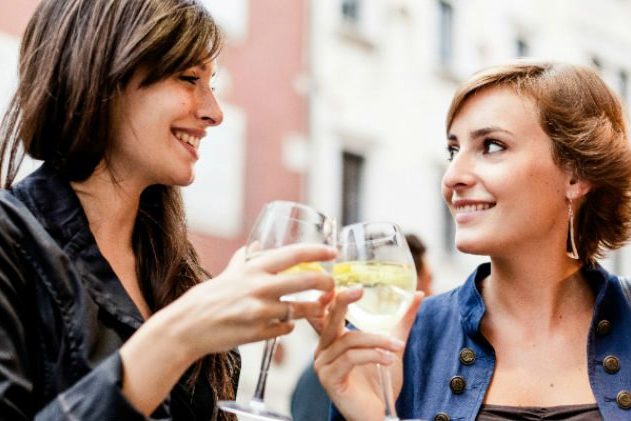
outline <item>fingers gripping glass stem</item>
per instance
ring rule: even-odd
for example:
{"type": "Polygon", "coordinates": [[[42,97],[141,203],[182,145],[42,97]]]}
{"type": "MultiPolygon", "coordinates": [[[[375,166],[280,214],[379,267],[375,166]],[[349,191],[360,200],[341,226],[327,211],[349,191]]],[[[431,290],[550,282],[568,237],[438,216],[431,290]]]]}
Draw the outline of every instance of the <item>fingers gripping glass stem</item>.
{"type": "MultiPolygon", "coordinates": [[[[298,203],[279,201],[268,203],[263,209],[250,233],[248,242],[246,259],[251,259],[263,254],[270,250],[297,243],[320,244],[331,246],[335,245],[335,222],[325,215],[307,206],[298,203]]],[[[266,340],[256,389],[254,395],[249,403],[241,404],[234,401],[220,401],[219,406],[222,410],[242,415],[250,419],[291,421],[291,417],[269,410],[264,403],[265,390],[270,366],[276,343],[276,338],[266,340]]],[[[324,271],[320,262],[294,262],[294,266],[285,268],[279,273],[287,275],[311,271],[324,271]]],[[[286,304],[286,313],[275,322],[286,323],[293,318],[293,305],[290,301],[318,301],[299,298],[294,294],[282,297],[286,304]]]]}
{"type": "Polygon", "coordinates": [[[377,364],[380,380],[382,386],[384,402],[385,406],[385,421],[398,421],[399,419],[396,414],[393,397],[392,390],[392,385],[390,373],[388,368],[380,364],[377,364]]]}

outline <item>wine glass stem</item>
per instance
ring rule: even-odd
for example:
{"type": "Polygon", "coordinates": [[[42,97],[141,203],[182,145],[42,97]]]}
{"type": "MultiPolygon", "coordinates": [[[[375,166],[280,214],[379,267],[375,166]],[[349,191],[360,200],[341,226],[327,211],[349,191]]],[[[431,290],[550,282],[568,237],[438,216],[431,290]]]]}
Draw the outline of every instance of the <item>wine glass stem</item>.
{"type": "Polygon", "coordinates": [[[262,402],[264,401],[265,390],[268,372],[277,341],[277,338],[265,340],[264,350],[259,375],[255,392],[252,400],[262,402]]]}
{"type": "Polygon", "coordinates": [[[396,414],[392,393],[392,385],[390,373],[389,369],[379,364],[377,364],[384,399],[385,407],[385,421],[398,421],[399,419],[396,414]]]}

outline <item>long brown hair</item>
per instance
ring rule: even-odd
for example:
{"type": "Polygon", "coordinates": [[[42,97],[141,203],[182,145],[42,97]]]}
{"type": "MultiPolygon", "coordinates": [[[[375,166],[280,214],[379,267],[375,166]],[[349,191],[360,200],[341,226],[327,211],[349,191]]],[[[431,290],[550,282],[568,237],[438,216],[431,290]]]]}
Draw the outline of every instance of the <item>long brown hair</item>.
{"type": "MultiPolygon", "coordinates": [[[[74,0],[43,0],[28,24],[21,45],[19,67],[19,85],[0,127],[0,178],[5,188],[11,187],[24,153],[35,159],[46,161],[70,181],[82,181],[89,177],[102,160],[106,160],[111,137],[110,126],[113,100],[141,66],[149,71],[141,85],[147,86],[218,55],[222,44],[221,33],[209,13],[194,0],[120,0],[98,1],[74,0]]],[[[132,240],[137,262],[137,272],[146,299],[154,312],[172,302],[188,289],[207,277],[200,265],[195,251],[187,238],[183,205],[179,188],[155,184],[142,193],[132,240]]],[[[219,399],[234,399],[237,357],[231,353],[208,356],[209,380],[219,399]]],[[[191,380],[195,381],[203,365],[202,360],[196,364],[191,380]]]]}
{"type": "Polygon", "coordinates": [[[507,64],[488,68],[474,75],[460,87],[454,96],[446,120],[447,131],[466,100],[477,92],[494,87],[506,87],[514,89],[516,93],[533,101],[538,109],[540,125],[551,140],[554,160],[560,168],[568,169],[579,178],[592,184],[577,213],[576,233],[578,254],[584,264],[591,264],[608,250],[617,249],[625,244],[631,234],[631,146],[629,142],[624,109],[619,99],[594,70],[583,66],[526,60],[518,60],[507,64]]]}

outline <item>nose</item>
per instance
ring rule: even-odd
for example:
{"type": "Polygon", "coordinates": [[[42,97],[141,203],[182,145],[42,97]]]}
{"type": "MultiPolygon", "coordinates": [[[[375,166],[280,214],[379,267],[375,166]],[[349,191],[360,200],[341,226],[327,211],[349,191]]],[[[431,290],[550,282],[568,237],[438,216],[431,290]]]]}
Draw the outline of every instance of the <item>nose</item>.
{"type": "Polygon", "coordinates": [[[443,187],[450,190],[459,190],[470,186],[475,183],[475,169],[473,159],[466,152],[461,150],[453,156],[453,158],[443,176],[443,187]]]}
{"type": "Polygon", "coordinates": [[[209,88],[200,92],[200,96],[196,113],[198,118],[204,122],[208,126],[216,126],[222,123],[223,119],[223,112],[214,92],[209,88]]]}

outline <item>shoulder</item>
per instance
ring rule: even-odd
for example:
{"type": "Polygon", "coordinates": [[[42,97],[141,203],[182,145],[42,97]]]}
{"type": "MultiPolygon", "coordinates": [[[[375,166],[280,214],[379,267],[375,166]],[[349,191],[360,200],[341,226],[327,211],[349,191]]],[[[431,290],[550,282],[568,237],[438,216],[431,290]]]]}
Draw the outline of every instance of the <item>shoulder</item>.
{"type": "Polygon", "coordinates": [[[597,307],[605,305],[610,306],[617,302],[626,308],[631,307],[631,278],[610,273],[601,266],[596,264],[596,266],[584,269],[583,273],[592,284],[597,295],[596,302],[597,307]]]}
{"type": "Polygon", "coordinates": [[[34,216],[26,205],[10,191],[0,189],[0,267],[5,273],[10,267],[21,278],[28,277],[24,274],[30,267],[37,266],[53,254],[58,254],[58,247],[39,220],[34,216]]]}
{"type": "Polygon", "coordinates": [[[27,226],[31,223],[24,220],[24,215],[28,213],[21,202],[5,190],[0,190],[0,294],[11,299],[12,301],[16,301],[18,296],[26,285],[26,281],[31,278],[26,275],[27,271],[27,262],[28,258],[25,248],[28,241],[27,226]]]}
{"type": "Polygon", "coordinates": [[[30,213],[23,203],[8,191],[4,189],[0,191],[0,241],[2,246],[6,247],[23,238],[24,232],[23,228],[33,222],[27,220],[30,213]]]}
{"type": "Polygon", "coordinates": [[[615,276],[611,276],[609,279],[610,284],[614,284],[616,286],[620,288],[622,294],[627,302],[628,305],[631,306],[631,277],[615,276]]]}

